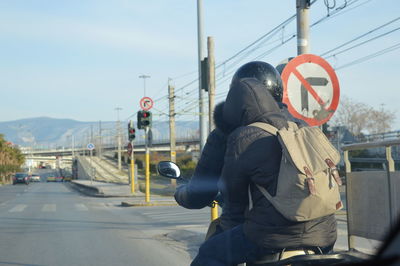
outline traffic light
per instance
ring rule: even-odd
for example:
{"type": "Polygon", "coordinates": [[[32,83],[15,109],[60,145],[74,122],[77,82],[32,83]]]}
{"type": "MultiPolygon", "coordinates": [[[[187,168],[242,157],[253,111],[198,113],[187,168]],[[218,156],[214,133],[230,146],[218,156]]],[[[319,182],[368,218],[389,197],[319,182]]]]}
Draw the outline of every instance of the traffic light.
{"type": "Polygon", "coordinates": [[[151,127],[152,120],[152,116],[150,111],[139,111],[137,115],[138,127],[140,129],[145,129],[147,127],[151,127]]]}
{"type": "Polygon", "coordinates": [[[133,141],[135,138],[135,130],[133,121],[130,121],[128,124],[128,135],[129,141],[133,141]]]}

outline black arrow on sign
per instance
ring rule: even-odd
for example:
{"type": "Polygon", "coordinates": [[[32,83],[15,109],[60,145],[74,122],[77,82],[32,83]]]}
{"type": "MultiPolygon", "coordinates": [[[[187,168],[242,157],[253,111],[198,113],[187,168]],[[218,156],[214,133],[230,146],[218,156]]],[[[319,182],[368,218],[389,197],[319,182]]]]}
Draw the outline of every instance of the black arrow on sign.
{"type": "MultiPolygon", "coordinates": [[[[304,86],[302,82],[301,89],[301,109],[303,112],[304,108],[307,112],[307,114],[309,110],[308,93],[309,93],[305,86],[304,88],[304,86]]],[[[305,79],[311,86],[325,86],[328,84],[328,80],[326,78],[322,77],[310,77],[305,79]]]]}

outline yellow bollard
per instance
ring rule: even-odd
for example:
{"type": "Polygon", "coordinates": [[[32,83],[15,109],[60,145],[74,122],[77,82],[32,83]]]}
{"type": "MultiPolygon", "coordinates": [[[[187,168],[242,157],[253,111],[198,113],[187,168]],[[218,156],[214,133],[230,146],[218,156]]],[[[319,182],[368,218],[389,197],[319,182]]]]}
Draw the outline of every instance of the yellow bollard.
{"type": "Polygon", "coordinates": [[[135,182],[134,163],[133,156],[131,156],[131,193],[135,193],[135,182]]]}
{"type": "Polygon", "coordinates": [[[148,148],[146,149],[145,160],[146,165],[145,172],[145,201],[146,203],[150,202],[150,158],[148,148]]]}
{"type": "Polygon", "coordinates": [[[214,200],[211,208],[211,221],[213,221],[218,218],[218,203],[215,201],[214,200]]]}

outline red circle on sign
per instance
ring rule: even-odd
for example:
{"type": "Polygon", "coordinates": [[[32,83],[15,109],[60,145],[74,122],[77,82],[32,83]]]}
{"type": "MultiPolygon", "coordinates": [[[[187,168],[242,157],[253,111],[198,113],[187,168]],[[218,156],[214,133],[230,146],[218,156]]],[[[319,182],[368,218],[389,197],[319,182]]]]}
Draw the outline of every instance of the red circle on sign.
{"type": "Polygon", "coordinates": [[[334,113],[337,108],[339,101],[340,92],[338,79],[333,68],[329,64],[326,60],[318,56],[310,54],[302,54],[289,61],[282,73],[282,79],[284,87],[283,98],[283,103],[287,104],[289,112],[295,117],[303,120],[311,126],[315,126],[324,124],[332,117],[334,113]],[[292,74],[296,76],[300,81],[304,85],[314,98],[328,114],[325,118],[320,120],[316,118],[307,117],[303,115],[298,112],[290,101],[288,93],[288,82],[289,78],[292,74]],[[307,82],[304,77],[303,78],[297,69],[298,65],[299,66],[308,63],[313,63],[318,65],[322,67],[328,75],[331,83],[332,83],[333,92],[331,104],[327,107],[323,106],[323,101],[307,82]]]}
{"type": "Polygon", "coordinates": [[[150,110],[153,106],[154,102],[153,101],[150,97],[143,97],[140,101],[140,106],[142,110],[146,111],[150,110]]]}

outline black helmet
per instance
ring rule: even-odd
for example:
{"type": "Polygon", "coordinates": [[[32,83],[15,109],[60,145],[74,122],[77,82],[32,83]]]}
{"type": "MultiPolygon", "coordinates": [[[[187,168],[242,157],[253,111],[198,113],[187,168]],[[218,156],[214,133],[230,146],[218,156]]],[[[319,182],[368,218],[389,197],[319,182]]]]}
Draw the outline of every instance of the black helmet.
{"type": "Polygon", "coordinates": [[[277,102],[282,102],[283,91],[283,87],[282,82],[280,75],[276,69],[271,65],[265,62],[259,61],[254,61],[245,64],[238,69],[234,75],[232,79],[232,84],[237,81],[243,78],[255,78],[261,82],[266,86],[268,90],[277,102]]]}

